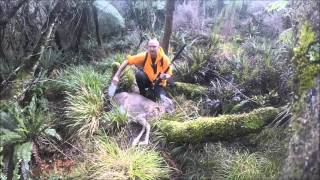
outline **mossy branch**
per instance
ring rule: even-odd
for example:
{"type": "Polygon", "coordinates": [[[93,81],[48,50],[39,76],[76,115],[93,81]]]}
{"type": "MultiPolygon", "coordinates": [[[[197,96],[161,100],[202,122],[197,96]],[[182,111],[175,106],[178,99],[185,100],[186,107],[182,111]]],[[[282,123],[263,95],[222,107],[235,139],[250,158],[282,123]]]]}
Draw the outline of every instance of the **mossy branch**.
{"type": "Polygon", "coordinates": [[[160,121],[158,125],[160,130],[164,133],[168,141],[171,141],[181,143],[185,142],[192,143],[199,142],[203,141],[207,139],[214,140],[228,139],[248,134],[259,130],[266,124],[272,121],[276,116],[279,112],[279,109],[271,107],[267,107],[254,110],[252,112],[248,113],[229,115],[224,115],[217,117],[201,117],[195,120],[186,122],[169,121],[165,120],[160,121]]]}

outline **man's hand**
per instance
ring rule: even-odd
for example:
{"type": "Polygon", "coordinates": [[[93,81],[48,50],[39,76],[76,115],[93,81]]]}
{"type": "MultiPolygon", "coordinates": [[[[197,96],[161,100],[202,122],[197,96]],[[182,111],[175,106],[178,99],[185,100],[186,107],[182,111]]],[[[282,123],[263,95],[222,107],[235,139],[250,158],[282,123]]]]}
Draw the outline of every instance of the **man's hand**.
{"type": "Polygon", "coordinates": [[[171,77],[171,75],[166,73],[161,73],[159,77],[161,77],[159,78],[165,80],[171,77]]]}

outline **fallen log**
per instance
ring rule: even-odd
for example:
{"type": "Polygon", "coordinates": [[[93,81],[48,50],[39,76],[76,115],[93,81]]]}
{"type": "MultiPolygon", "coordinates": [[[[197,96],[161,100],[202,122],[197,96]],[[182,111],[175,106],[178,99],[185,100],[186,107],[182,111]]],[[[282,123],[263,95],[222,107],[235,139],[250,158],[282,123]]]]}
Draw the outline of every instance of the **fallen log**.
{"type": "Polygon", "coordinates": [[[170,142],[186,143],[191,143],[202,142],[205,140],[223,140],[241,136],[251,133],[259,131],[265,125],[269,123],[276,117],[280,110],[278,108],[268,107],[256,109],[248,113],[228,115],[224,115],[217,117],[201,117],[191,121],[183,122],[163,120],[158,122],[158,126],[161,132],[163,132],[166,138],[170,142]]]}

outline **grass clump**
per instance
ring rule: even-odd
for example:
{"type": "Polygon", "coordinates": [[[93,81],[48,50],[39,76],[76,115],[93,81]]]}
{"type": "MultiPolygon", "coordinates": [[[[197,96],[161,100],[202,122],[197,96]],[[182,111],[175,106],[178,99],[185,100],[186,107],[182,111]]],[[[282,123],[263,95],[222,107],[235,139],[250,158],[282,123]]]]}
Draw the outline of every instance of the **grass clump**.
{"type": "Polygon", "coordinates": [[[66,87],[67,93],[66,91],[67,97],[66,99],[67,103],[65,110],[67,118],[64,123],[68,126],[71,134],[81,137],[90,137],[98,130],[100,121],[103,115],[104,111],[104,101],[103,88],[106,81],[107,77],[103,75],[96,72],[92,67],[88,66],[82,66],[78,67],[73,67],[63,72],[59,82],[66,87]]]}
{"type": "Polygon", "coordinates": [[[128,122],[128,116],[127,112],[124,113],[120,107],[114,105],[112,109],[112,110],[107,113],[105,113],[103,117],[104,123],[105,124],[106,124],[107,129],[109,133],[112,133],[119,132],[124,125],[128,122]]]}
{"type": "Polygon", "coordinates": [[[103,93],[101,92],[94,93],[89,91],[89,90],[84,88],[83,90],[78,92],[74,94],[68,93],[67,99],[68,104],[66,108],[66,114],[68,118],[67,123],[71,130],[75,131],[77,135],[82,136],[80,137],[87,136],[91,136],[97,131],[99,127],[99,123],[104,111],[104,106],[103,93]]]}
{"type": "Polygon", "coordinates": [[[163,178],[168,178],[169,169],[168,169],[159,153],[152,149],[131,148],[123,150],[114,142],[109,140],[101,140],[101,139],[96,142],[97,151],[91,154],[89,159],[90,161],[84,169],[87,178],[92,179],[132,179],[151,180],[163,178]]]}
{"type": "Polygon", "coordinates": [[[277,166],[271,161],[267,158],[262,155],[256,154],[258,153],[253,153],[251,154],[247,152],[242,153],[236,152],[236,153],[233,158],[229,161],[225,161],[224,169],[223,167],[222,169],[224,172],[223,176],[227,179],[236,179],[241,180],[241,179],[245,180],[254,179],[276,179],[276,177],[278,170],[277,166]]]}
{"type": "Polygon", "coordinates": [[[228,145],[220,142],[216,143],[207,143],[200,146],[182,145],[184,146],[177,147],[171,150],[171,154],[181,167],[179,167],[183,172],[183,178],[188,179],[221,179],[238,180],[273,179],[277,179],[279,173],[280,167],[278,163],[266,154],[258,152],[251,153],[244,147],[237,144],[228,145]]]}
{"type": "Polygon", "coordinates": [[[68,68],[60,74],[60,76],[58,79],[59,84],[66,88],[64,89],[69,92],[81,91],[83,88],[87,89],[91,92],[97,92],[101,91],[104,86],[104,85],[108,78],[112,78],[107,75],[103,75],[96,72],[93,67],[89,66],[75,66],[77,67],[72,67],[68,68]]]}

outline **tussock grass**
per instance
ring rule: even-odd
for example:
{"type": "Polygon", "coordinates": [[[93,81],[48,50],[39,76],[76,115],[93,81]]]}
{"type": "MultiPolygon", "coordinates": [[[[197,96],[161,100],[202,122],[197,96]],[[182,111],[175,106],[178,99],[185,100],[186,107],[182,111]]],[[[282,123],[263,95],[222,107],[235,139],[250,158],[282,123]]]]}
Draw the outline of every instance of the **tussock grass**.
{"type": "Polygon", "coordinates": [[[98,73],[95,71],[93,67],[89,66],[78,66],[76,67],[70,67],[61,73],[59,78],[58,79],[59,84],[60,84],[65,87],[68,92],[71,92],[80,91],[84,88],[90,91],[96,93],[103,90],[101,89],[103,88],[105,83],[109,77],[98,73]]]}
{"type": "Polygon", "coordinates": [[[102,139],[96,141],[96,151],[89,154],[89,162],[85,162],[84,164],[80,165],[80,169],[76,170],[77,176],[81,176],[90,179],[115,179],[122,180],[132,179],[151,180],[163,178],[168,178],[169,171],[168,167],[164,163],[164,161],[160,154],[153,149],[137,148],[121,149],[114,141],[108,140],[100,140],[102,139]]]}
{"type": "Polygon", "coordinates": [[[91,92],[87,89],[83,88],[82,90],[74,94],[68,93],[68,97],[66,99],[68,103],[66,110],[66,114],[68,118],[67,123],[71,130],[75,131],[77,135],[82,137],[85,136],[92,136],[94,132],[98,131],[100,121],[104,111],[103,106],[104,108],[104,103],[103,96],[102,92],[97,92],[96,94],[91,92]]]}
{"type": "Polygon", "coordinates": [[[278,168],[274,162],[265,157],[261,154],[244,152],[245,153],[236,152],[233,157],[232,159],[225,161],[221,161],[223,167],[220,169],[222,177],[226,179],[237,179],[241,180],[241,179],[245,180],[254,179],[276,179],[277,171],[278,173],[278,168]]]}
{"type": "Polygon", "coordinates": [[[105,82],[106,84],[107,77],[103,75],[96,72],[92,67],[88,66],[81,66],[77,67],[72,67],[64,71],[59,78],[59,81],[66,89],[67,98],[66,96],[67,105],[65,111],[67,118],[64,123],[68,126],[70,132],[75,136],[84,137],[90,137],[97,131],[104,112],[104,100],[103,89],[105,82]]]}
{"type": "Polygon", "coordinates": [[[258,152],[251,153],[246,149],[236,144],[227,146],[221,142],[217,143],[207,143],[201,148],[198,146],[179,146],[174,148],[171,153],[181,167],[180,167],[184,172],[185,179],[229,179],[231,180],[236,179],[244,180],[267,179],[277,179],[280,168],[279,164],[266,154],[258,152]]]}

